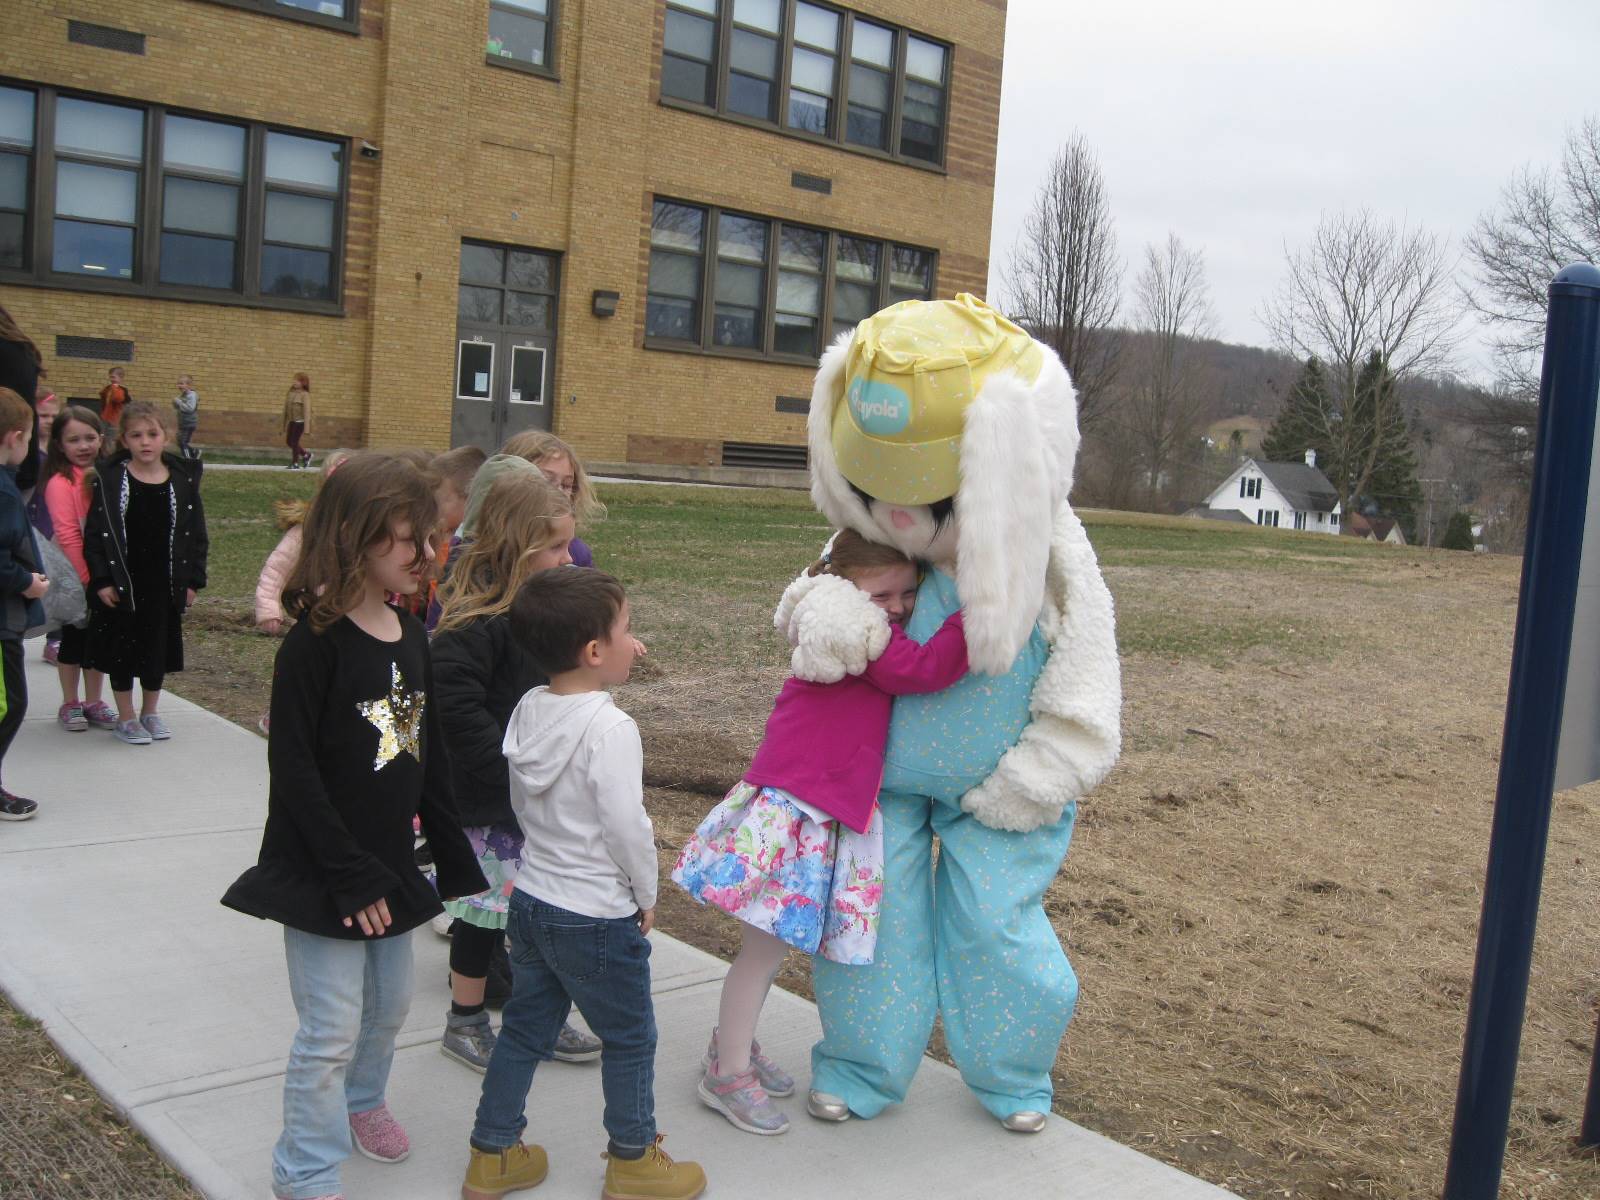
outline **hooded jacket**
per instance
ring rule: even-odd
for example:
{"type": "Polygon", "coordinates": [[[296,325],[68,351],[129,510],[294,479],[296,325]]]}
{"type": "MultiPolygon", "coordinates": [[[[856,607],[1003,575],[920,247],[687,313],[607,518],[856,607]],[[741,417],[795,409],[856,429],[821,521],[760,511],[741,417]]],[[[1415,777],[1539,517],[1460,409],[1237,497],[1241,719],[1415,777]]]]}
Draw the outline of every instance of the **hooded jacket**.
{"type": "MultiPolygon", "coordinates": [[[[87,588],[94,593],[107,586],[115,587],[123,603],[133,605],[132,569],[140,565],[127,562],[126,506],[129,454],[125,449],[91,472],[87,515],[83,536],[83,554],[89,573],[87,588]]],[[[209,544],[199,486],[203,467],[199,460],[183,459],[164,451],[161,459],[168,469],[173,521],[169,536],[169,571],[172,601],[181,612],[187,608],[186,589],[202,590],[206,587],[209,544]]]]}
{"type": "Polygon", "coordinates": [[[642,790],[642,743],[635,723],[602,691],[560,696],[541,686],[528,691],[513,712],[501,746],[509,765],[511,805],[525,838],[516,887],[542,901],[578,914],[603,919],[623,918],[656,906],[659,867],[651,822],[644,809],[642,790]]]}

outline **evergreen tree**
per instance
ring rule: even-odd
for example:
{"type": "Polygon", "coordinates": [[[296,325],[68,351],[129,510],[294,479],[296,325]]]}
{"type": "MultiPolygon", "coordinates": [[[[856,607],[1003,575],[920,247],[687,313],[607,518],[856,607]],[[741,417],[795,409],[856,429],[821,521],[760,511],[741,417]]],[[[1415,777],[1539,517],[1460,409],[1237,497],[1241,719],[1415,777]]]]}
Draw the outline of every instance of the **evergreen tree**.
{"type": "Polygon", "coordinates": [[[1343,464],[1346,486],[1360,489],[1353,505],[1363,513],[1390,516],[1399,521],[1408,541],[1415,541],[1417,511],[1422,501],[1416,456],[1412,449],[1410,423],[1395,392],[1397,381],[1376,352],[1367,359],[1358,380],[1345,443],[1348,460],[1343,464]]]}
{"type": "Polygon", "coordinates": [[[1441,543],[1441,548],[1449,550],[1457,550],[1472,551],[1476,548],[1471,526],[1472,526],[1470,515],[1463,511],[1457,511],[1451,516],[1441,543]]]}
{"type": "Polygon", "coordinates": [[[1306,449],[1316,450],[1317,463],[1326,471],[1332,460],[1333,439],[1330,435],[1334,414],[1322,365],[1317,358],[1308,359],[1285,397],[1283,407],[1262,442],[1261,453],[1264,461],[1275,462],[1303,461],[1306,449]]]}

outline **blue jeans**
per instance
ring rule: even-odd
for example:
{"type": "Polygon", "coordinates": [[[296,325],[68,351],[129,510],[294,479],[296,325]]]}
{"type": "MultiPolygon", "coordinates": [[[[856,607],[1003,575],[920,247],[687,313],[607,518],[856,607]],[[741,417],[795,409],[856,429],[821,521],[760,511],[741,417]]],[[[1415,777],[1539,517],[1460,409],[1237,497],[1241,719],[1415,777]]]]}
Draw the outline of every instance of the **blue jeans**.
{"type": "Polygon", "coordinates": [[[641,1151],[655,1140],[653,1082],[656,1039],[649,966],[650,946],[633,917],[610,919],[585,916],[543,902],[518,889],[510,897],[508,920],[513,991],[503,1010],[501,1031],[485,1076],[470,1142],[480,1149],[493,1151],[516,1145],[526,1127],[525,1103],[538,1063],[551,1060],[558,1035],[574,1004],[603,1045],[601,1070],[604,1105],[603,1123],[612,1144],[622,1152],[641,1151]]]}
{"type": "Polygon", "coordinates": [[[285,948],[291,992],[300,1021],[284,1077],[284,1128],[272,1155],[273,1190],[277,1196],[300,1200],[339,1192],[339,1167],[352,1148],[348,1116],[382,1106],[397,1035],[409,1011],[412,988],[412,934],[361,941],[328,938],[285,927],[285,948]]]}

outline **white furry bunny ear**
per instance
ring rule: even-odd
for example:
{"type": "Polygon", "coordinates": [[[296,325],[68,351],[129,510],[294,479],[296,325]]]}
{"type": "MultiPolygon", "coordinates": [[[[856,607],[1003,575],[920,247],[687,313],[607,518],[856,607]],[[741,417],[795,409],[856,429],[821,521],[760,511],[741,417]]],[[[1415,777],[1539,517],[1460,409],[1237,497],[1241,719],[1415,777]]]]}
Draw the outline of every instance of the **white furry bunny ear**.
{"type": "Polygon", "coordinates": [[[1009,374],[988,379],[968,409],[960,451],[961,485],[954,510],[958,526],[957,583],[964,611],[969,661],[973,670],[994,676],[1007,672],[1036,624],[1043,606],[1056,490],[1054,454],[1039,414],[1034,387],[1009,374]]]}

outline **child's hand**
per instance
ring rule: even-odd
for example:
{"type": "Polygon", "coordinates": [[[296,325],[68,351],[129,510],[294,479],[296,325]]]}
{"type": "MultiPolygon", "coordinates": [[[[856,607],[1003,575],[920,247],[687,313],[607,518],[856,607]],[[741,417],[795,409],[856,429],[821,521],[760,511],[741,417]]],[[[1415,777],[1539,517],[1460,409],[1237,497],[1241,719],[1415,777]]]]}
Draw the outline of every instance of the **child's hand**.
{"type": "Polygon", "coordinates": [[[267,634],[274,637],[280,636],[284,630],[284,620],[277,618],[269,618],[260,622],[258,627],[267,634]]]}
{"type": "Polygon", "coordinates": [[[652,907],[647,909],[640,910],[637,916],[640,931],[642,935],[648,935],[654,928],[656,908],[652,907]]]}
{"type": "Polygon", "coordinates": [[[118,605],[119,599],[116,589],[112,585],[98,589],[97,596],[103,605],[114,608],[118,605]]]}
{"type": "Polygon", "coordinates": [[[32,582],[22,594],[29,599],[37,599],[43,596],[50,586],[48,578],[38,573],[34,573],[32,582]]]}
{"type": "Polygon", "coordinates": [[[366,936],[373,936],[383,933],[393,922],[385,899],[382,898],[360,910],[352,917],[343,918],[343,925],[348,928],[357,922],[366,936]]]}
{"type": "Polygon", "coordinates": [[[635,637],[631,639],[633,643],[634,652],[637,657],[643,657],[647,655],[648,650],[645,644],[635,637]]]}
{"type": "Polygon", "coordinates": [[[186,597],[185,610],[193,607],[196,601],[197,594],[195,589],[191,587],[186,589],[185,595],[186,597]]]}

